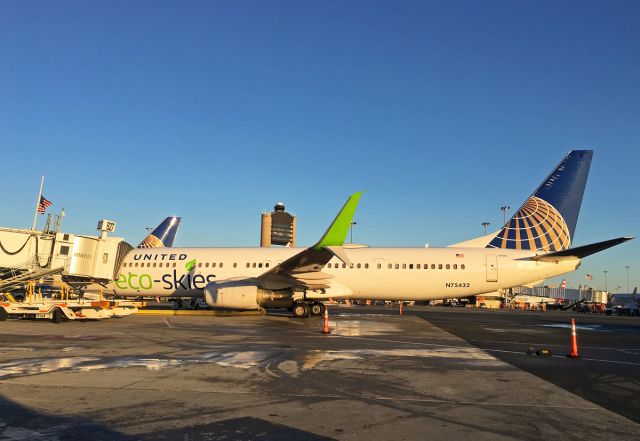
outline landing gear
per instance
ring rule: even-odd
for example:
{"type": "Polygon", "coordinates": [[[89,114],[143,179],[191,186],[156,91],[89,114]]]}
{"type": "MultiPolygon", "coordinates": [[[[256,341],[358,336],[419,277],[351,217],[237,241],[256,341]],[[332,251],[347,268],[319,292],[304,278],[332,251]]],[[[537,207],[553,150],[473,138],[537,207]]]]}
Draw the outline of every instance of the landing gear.
{"type": "Polygon", "coordinates": [[[320,316],[324,314],[325,308],[326,308],[324,304],[319,302],[312,302],[310,305],[310,314],[313,316],[320,316]]]}
{"type": "Polygon", "coordinates": [[[310,312],[310,308],[308,304],[303,302],[294,303],[294,304],[292,308],[292,313],[295,319],[296,318],[305,318],[309,316],[310,312]]]}

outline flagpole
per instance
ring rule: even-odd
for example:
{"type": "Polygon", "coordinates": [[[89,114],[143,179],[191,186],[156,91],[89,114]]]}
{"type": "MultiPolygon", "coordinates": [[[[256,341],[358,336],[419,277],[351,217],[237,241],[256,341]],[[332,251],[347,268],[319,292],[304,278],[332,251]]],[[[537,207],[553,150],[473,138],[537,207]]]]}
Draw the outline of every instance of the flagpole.
{"type": "Polygon", "coordinates": [[[43,184],[44,180],[44,176],[43,174],[41,181],[41,183],[39,193],[37,200],[36,205],[34,216],[33,225],[31,231],[35,230],[36,226],[38,211],[38,207],[40,203],[40,197],[41,199],[43,184]]]}

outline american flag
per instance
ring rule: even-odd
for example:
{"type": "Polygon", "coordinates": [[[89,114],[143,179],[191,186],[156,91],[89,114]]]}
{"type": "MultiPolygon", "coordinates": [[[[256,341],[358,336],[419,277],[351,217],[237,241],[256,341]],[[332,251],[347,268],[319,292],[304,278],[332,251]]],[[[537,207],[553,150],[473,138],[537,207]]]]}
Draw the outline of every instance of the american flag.
{"type": "Polygon", "coordinates": [[[38,202],[37,212],[41,214],[44,214],[46,209],[53,204],[52,203],[52,202],[48,200],[43,196],[41,194],[39,204],[38,202]]]}
{"type": "Polygon", "coordinates": [[[561,283],[561,289],[566,289],[566,283],[567,285],[566,279],[563,279],[561,283]]]}

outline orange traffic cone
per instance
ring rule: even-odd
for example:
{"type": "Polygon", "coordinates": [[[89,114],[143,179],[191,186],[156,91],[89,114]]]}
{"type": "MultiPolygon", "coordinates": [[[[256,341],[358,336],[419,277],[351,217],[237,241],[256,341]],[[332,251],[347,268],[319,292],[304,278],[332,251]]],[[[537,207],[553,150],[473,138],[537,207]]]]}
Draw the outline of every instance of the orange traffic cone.
{"type": "Polygon", "coordinates": [[[403,315],[403,302],[401,301],[399,305],[399,315],[403,315]]]}
{"type": "Polygon", "coordinates": [[[572,317],[571,336],[571,353],[567,355],[570,358],[579,358],[579,354],[578,349],[576,331],[575,325],[575,321],[572,317]]]}
{"type": "Polygon", "coordinates": [[[324,321],[322,333],[326,335],[330,334],[331,333],[329,329],[328,309],[325,304],[324,317],[324,321]]]}

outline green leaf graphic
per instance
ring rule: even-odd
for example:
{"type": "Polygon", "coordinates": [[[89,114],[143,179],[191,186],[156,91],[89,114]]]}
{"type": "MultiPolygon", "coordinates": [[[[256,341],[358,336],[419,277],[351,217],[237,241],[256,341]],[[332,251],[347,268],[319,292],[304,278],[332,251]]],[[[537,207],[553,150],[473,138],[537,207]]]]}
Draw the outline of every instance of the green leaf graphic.
{"type": "Polygon", "coordinates": [[[196,264],[196,260],[195,258],[185,263],[185,271],[188,272],[189,272],[195,268],[196,264]]]}

